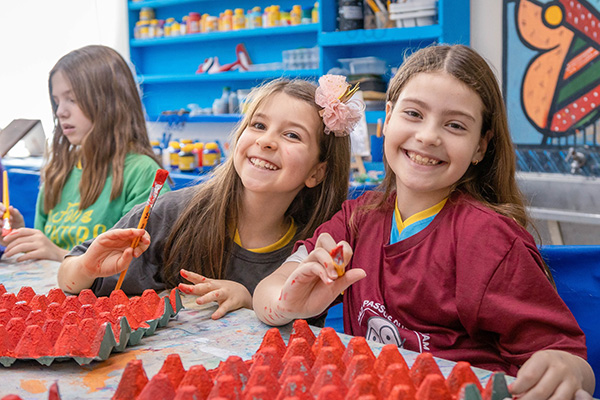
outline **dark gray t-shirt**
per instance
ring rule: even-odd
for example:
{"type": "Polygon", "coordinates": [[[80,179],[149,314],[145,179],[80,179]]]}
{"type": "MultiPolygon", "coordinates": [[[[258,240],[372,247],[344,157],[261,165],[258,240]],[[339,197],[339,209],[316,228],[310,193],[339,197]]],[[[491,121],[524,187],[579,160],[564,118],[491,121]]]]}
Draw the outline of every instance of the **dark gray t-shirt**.
{"type": "MultiPolygon", "coordinates": [[[[145,289],[153,289],[160,291],[166,288],[162,270],[164,245],[177,219],[192,199],[197,190],[202,190],[200,185],[166,193],[157,199],[145,229],[150,233],[151,243],[148,249],[138,258],[134,258],[130,265],[121,289],[128,295],[141,295],[145,289]]],[[[232,247],[232,253],[226,270],[224,279],[235,281],[244,285],[252,295],[257,284],[264,278],[280,266],[291,253],[294,244],[293,240],[283,248],[267,253],[254,253],[244,249],[234,243],[232,247]]],[[[95,279],[91,289],[98,296],[108,296],[115,288],[119,275],[95,279]]],[[[114,228],[128,228],[137,227],[145,204],[140,204],[134,208],[115,224],[114,228]]],[[[91,244],[91,240],[74,247],[68,256],[82,255],[91,244]]],[[[211,228],[198,226],[198,229],[205,229],[208,235],[211,228]]]]}

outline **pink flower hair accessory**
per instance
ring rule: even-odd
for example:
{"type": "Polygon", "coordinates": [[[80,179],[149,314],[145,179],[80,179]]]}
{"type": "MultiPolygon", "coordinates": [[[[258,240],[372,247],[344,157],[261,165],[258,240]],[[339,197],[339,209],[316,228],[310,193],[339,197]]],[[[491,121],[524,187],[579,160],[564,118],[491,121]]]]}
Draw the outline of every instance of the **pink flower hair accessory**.
{"type": "Polygon", "coordinates": [[[351,99],[359,88],[358,82],[353,88],[346,80],[346,76],[327,74],[318,79],[319,86],[316,90],[315,99],[315,103],[324,108],[319,112],[325,124],[325,134],[332,132],[338,137],[348,136],[356,124],[360,121],[365,105],[360,99],[351,99]]]}

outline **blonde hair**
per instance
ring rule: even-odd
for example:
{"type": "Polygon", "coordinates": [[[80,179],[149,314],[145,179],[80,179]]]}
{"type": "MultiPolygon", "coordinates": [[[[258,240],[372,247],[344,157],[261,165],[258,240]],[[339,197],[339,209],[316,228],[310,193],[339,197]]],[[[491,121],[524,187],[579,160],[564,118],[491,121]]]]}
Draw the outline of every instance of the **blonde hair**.
{"type": "MultiPolygon", "coordinates": [[[[164,280],[168,286],[176,286],[180,281],[179,270],[183,267],[211,278],[221,279],[228,261],[234,233],[229,229],[236,229],[241,211],[243,185],[234,167],[233,157],[229,157],[224,163],[215,169],[212,177],[198,187],[194,196],[175,224],[165,245],[164,254],[164,280]]],[[[319,162],[327,162],[325,177],[320,184],[312,188],[304,187],[293,200],[285,214],[294,219],[298,227],[295,240],[310,237],[319,225],[331,218],[335,212],[339,210],[348,193],[350,157],[350,138],[324,134],[324,126],[322,122],[317,132],[319,147],[319,162]]],[[[311,105],[317,114],[321,109],[314,101],[316,85],[307,81],[298,79],[276,79],[254,89],[248,97],[247,108],[243,118],[232,134],[232,154],[243,131],[249,126],[256,111],[268,99],[278,93],[283,93],[311,105]]]]}
{"type": "Polygon", "coordinates": [[[92,45],[75,50],[62,57],[50,71],[48,83],[54,123],[54,134],[48,162],[42,172],[42,182],[44,182],[44,211],[47,213],[59,203],[62,190],[71,171],[81,161],[83,168],[79,189],[81,198],[79,209],[86,209],[98,199],[105,185],[108,176],[112,175],[111,201],[120,196],[123,188],[123,174],[126,155],[131,152],[147,155],[160,164],[152,149],[148,136],[139,92],[130,68],[123,58],[114,50],[106,46],[92,45]],[[91,130],[83,140],[80,146],[72,146],[64,135],[56,113],[58,106],[52,95],[52,77],[60,70],[70,84],[78,106],[92,124],[91,130]]]}

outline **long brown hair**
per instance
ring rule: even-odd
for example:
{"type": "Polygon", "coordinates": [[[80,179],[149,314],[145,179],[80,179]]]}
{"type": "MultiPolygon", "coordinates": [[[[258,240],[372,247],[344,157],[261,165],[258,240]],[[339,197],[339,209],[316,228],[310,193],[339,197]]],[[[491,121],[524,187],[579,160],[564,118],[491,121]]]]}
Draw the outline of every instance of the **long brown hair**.
{"type": "Polygon", "coordinates": [[[104,188],[108,176],[112,174],[111,201],[120,196],[123,188],[123,175],[125,158],[128,153],[139,153],[153,158],[160,166],[160,162],[152,150],[148,136],[139,92],[130,68],[123,58],[114,50],[106,46],[92,45],[75,50],[62,57],[50,71],[48,83],[54,123],[54,133],[48,161],[42,172],[42,182],[44,182],[44,211],[47,213],[58,204],[62,190],[71,170],[81,161],[83,168],[79,189],[81,198],[79,209],[86,209],[96,201],[104,188]],[[91,131],[84,138],[80,146],[72,146],[64,135],[56,114],[58,106],[52,96],[52,78],[57,71],[61,71],[70,84],[78,106],[92,123],[91,131]]]}
{"type": "MultiPolygon", "coordinates": [[[[493,72],[485,60],[475,51],[465,45],[436,45],[420,49],[406,59],[397,73],[390,82],[386,99],[394,106],[406,84],[411,78],[420,73],[444,72],[458,79],[478,94],[483,104],[482,126],[481,135],[492,132],[484,158],[476,165],[471,165],[463,176],[454,184],[453,191],[467,193],[488,207],[503,215],[510,217],[524,227],[528,227],[530,220],[526,213],[524,198],[517,184],[515,176],[516,167],[515,152],[509,131],[506,112],[502,95],[497,81],[493,72]]],[[[395,186],[396,176],[384,158],[386,174],[383,182],[384,194],[379,200],[378,206],[382,206],[395,186]]]]}
{"type": "MultiPolygon", "coordinates": [[[[233,240],[233,232],[228,229],[236,227],[241,211],[243,185],[234,167],[233,156],[229,158],[215,170],[213,176],[206,182],[198,186],[196,193],[175,224],[165,245],[164,254],[165,266],[164,279],[168,286],[175,286],[180,282],[179,270],[184,267],[208,277],[222,279],[233,240]]],[[[350,158],[350,137],[336,137],[332,134],[324,134],[324,126],[321,122],[318,133],[319,149],[319,162],[327,162],[325,177],[322,182],[313,188],[304,187],[290,204],[286,214],[294,219],[298,227],[294,240],[310,237],[318,226],[332,217],[335,212],[339,210],[348,193],[350,158]]],[[[290,80],[276,79],[254,89],[249,96],[247,103],[247,109],[242,120],[231,135],[232,154],[242,133],[249,125],[257,109],[269,98],[278,93],[283,93],[310,104],[317,114],[321,108],[314,102],[316,86],[308,81],[297,79],[290,80]]]]}

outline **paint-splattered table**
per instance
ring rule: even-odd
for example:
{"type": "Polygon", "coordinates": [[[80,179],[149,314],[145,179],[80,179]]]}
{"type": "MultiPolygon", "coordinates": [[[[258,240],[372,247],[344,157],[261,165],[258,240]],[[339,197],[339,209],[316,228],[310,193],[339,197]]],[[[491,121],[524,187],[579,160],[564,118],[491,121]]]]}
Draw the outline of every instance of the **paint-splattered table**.
{"type": "MultiPolygon", "coordinates": [[[[121,353],[113,353],[108,360],[81,366],[72,360],[53,363],[49,366],[44,366],[35,361],[17,361],[9,368],[1,368],[0,395],[16,394],[25,399],[47,399],[49,386],[58,381],[61,399],[110,399],[117,387],[124,367],[131,359],[141,359],[147,375],[151,377],[157,373],[168,354],[179,353],[185,369],[193,365],[201,364],[210,370],[231,355],[236,355],[249,360],[257,350],[266,332],[270,327],[260,322],[251,310],[244,309],[236,311],[219,320],[214,321],[210,317],[217,305],[197,306],[191,298],[184,298],[185,308],[164,328],[157,330],[154,335],[144,337],[138,345],[128,347],[121,353]]],[[[3,260],[0,264],[0,281],[9,292],[17,293],[22,286],[30,286],[38,293],[46,293],[56,285],[57,262],[44,261],[19,263],[3,260]]],[[[446,377],[455,363],[438,359],[438,364],[446,377]]],[[[483,384],[489,379],[490,372],[473,368],[483,384]]],[[[400,350],[409,365],[415,360],[416,353],[400,350]]],[[[291,332],[291,324],[280,328],[282,337],[287,341],[291,332]]],[[[378,354],[382,345],[371,342],[374,353],[378,354]]],[[[345,345],[350,336],[340,335],[345,345]]]]}

